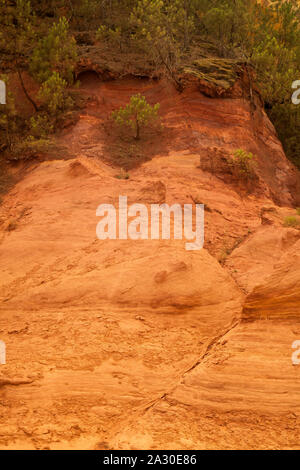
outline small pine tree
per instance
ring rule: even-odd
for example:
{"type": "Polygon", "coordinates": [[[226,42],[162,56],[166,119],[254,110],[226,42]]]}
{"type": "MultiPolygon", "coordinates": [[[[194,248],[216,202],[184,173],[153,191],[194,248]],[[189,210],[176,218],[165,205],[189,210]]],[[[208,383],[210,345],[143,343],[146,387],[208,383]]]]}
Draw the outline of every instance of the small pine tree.
{"type": "Polygon", "coordinates": [[[136,5],[131,14],[131,24],[135,31],[134,38],[145,49],[158,68],[163,66],[167,74],[175,83],[179,90],[181,88],[181,84],[177,76],[177,64],[180,54],[180,48],[176,38],[176,34],[179,18],[175,15],[171,4],[166,5],[162,0],[139,0],[136,5]]]}
{"type": "Polygon", "coordinates": [[[140,94],[132,96],[129,103],[125,107],[113,112],[112,116],[115,122],[121,126],[127,127],[131,127],[135,132],[135,139],[138,140],[140,139],[140,133],[141,127],[146,126],[150,123],[155,121],[159,119],[158,112],[160,106],[159,102],[153,106],[147,103],[146,98],[140,94]]]}
{"type": "Polygon", "coordinates": [[[31,9],[30,1],[24,0],[18,0],[15,2],[7,2],[7,0],[0,0],[0,41],[1,57],[4,52],[10,60],[18,74],[19,80],[25,95],[37,112],[38,107],[35,102],[29,94],[25,86],[22,75],[26,54],[30,54],[32,45],[35,38],[34,27],[35,17],[31,9]]]}
{"type": "Polygon", "coordinates": [[[38,96],[42,102],[46,109],[49,115],[55,118],[61,112],[71,107],[73,103],[71,97],[66,94],[67,83],[57,72],[53,72],[46,81],[45,81],[40,89],[38,96]]]}
{"type": "Polygon", "coordinates": [[[67,19],[63,17],[58,20],[58,22],[53,24],[46,37],[40,40],[36,48],[34,49],[30,65],[30,73],[41,83],[42,83],[48,80],[54,71],[58,72],[63,79],[68,83],[73,83],[73,73],[77,57],[76,43],[74,38],[69,35],[69,27],[67,19]]]}

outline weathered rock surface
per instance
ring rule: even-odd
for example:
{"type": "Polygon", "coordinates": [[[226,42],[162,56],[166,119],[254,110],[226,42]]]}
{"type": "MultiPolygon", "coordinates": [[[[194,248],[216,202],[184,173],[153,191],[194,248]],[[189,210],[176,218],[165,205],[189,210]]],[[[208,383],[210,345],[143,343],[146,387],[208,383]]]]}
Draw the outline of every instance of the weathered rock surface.
{"type": "Polygon", "coordinates": [[[299,199],[297,172],[286,159],[272,127],[264,113],[258,108],[253,118],[248,102],[242,97],[211,99],[204,96],[195,87],[178,94],[169,84],[130,80],[103,83],[83,80],[83,92],[94,96],[78,123],[58,138],[67,147],[69,160],[54,160],[36,164],[3,200],[0,209],[0,337],[7,344],[7,364],[0,366],[0,448],[117,448],[121,449],[299,448],[300,412],[299,367],[291,364],[292,342],[300,338],[299,306],[300,279],[299,230],[284,227],[283,218],[296,212],[293,207],[299,199]],[[96,208],[103,203],[118,205],[119,195],[128,195],[128,203],[205,203],[205,248],[198,252],[185,251],[185,241],[161,240],[98,240],[96,236],[96,208]],[[125,103],[132,94],[141,91],[150,102],[160,102],[166,131],[158,143],[148,134],[145,145],[153,149],[153,158],[130,172],[130,179],[116,179],[118,170],[109,164],[103,126],[104,116],[112,109],[125,103]],[[242,189],[199,164],[201,157],[215,148],[231,152],[238,148],[245,148],[259,156],[259,185],[253,193],[242,189]]]}
{"type": "Polygon", "coordinates": [[[299,274],[300,264],[300,241],[298,240],[282,257],[279,262],[275,265],[274,269],[270,275],[265,279],[263,283],[258,285],[247,298],[244,307],[244,317],[247,319],[254,319],[260,317],[275,319],[294,319],[298,321],[300,310],[300,278],[299,274]]]}

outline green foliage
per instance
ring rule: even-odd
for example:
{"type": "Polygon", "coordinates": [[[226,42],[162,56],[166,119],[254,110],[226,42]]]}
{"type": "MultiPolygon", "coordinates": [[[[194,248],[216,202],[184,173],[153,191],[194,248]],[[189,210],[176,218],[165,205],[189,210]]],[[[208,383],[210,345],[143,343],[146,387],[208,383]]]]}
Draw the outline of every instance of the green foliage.
{"type": "Polygon", "coordinates": [[[31,117],[29,123],[29,137],[24,141],[22,149],[26,153],[34,154],[47,151],[51,143],[49,137],[54,131],[58,119],[65,111],[73,106],[73,101],[67,92],[67,82],[59,76],[58,72],[53,72],[53,74],[44,82],[39,91],[38,96],[43,105],[43,110],[31,117]]]}
{"type": "Polygon", "coordinates": [[[47,139],[49,135],[53,132],[53,124],[50,123],[49,116],[46,114],[39,114],[30,118],[30,134],[29,138],[31,142],[34,139],[47,139]]]}
{"type": "Polygon", "coordinates": [[[105,10],[108,20],[103,16],[103,22],[98,31],[98,37],[123,51],[123,44],[131,44],[132,49],[141,51],[155,65],[158,74],[163,71],[174,81],[178,89],[182,88],[179,70],[186,54],[199,39],[206,39],[215,45],[219,55],[223,58],[238,59],[254,66],[256,73],[256,81],[266,105],[268,113],[275,126],[289,158],[300,167],[300,113],[291,102],[291,83],[300,77],[300,3],[290,0],[282,0],[267,2],[258,2],[251,0],[121,0],[117,3],[112,0],[110,9],[105,10]],[[125,23],[131,8],[130,20],[125,23]]]}
{"type": "Polygon", "coordinates": [[[31,43],[35,36],[33,27],[34,21],[34,16],[31,10],[30,1],[24,0],[16,0],[14,7],[11,2],[7,2],[7,0],[0,0],[0,49],[5,52],[5,54],[12,56],[15,63],[19,65],[19,62],[21,62],[25,52],[31,45],[31,43]]]}
{"type": "Polygon", "coordinates": [[[209,33],[209,36],[213,34],[222,54],[228,55],[230,50],[231,49],[240,45],[245,38],[244,34],[248,31],[250,17],[252,9],[252,2],[248,0],[235,0],[234,2],[231,0],[221,0],[213,2],[204,2],[201,9],[202,10],[201,21],[203,29],[209,33]]]}
{"type": "Polygon", "coordinates": [[[300,113],[291,103],[291,86],[294,80],[300,77],[300,3],[290,0],[282,0],[266,2],[257,2],[253,0],[203,0],[198,2],[199,30],[203,38],[205,36],[216,44],[220,55],[226,57],[238,57],[253,65],[256,71],[256,80],[262,96],[266,103],[269,115],[276,128],[290,159],[300,166],[300,144],[300,113]]]}
{"type": "Polygon", "coordinates": [[[268,113],[273,123],[275,124],[278,135],[284,146],[287,155],[294,164],[300,167],[300,106],[295,105],[287,101],[286,102],[274,104],[268,113]]]}
{"type": "Polygon", "coordinates": [[[8,83],[8,77],[4,75],[0,75],[0,79],[6,83],[6,90],[7,88],[6,97],[6,104],[0,104],[0,152],[8,147],[10,149],[14,140],[14,135],[16,128],[16,114],[13,96],[7,89],[8,83]]]}
{"type": "Polygon", "coordinates": [[[247,152],[243,149],[239,149],[234,152],[234,154],[229,161],[230,166],[242,177],[247,178],[253,178],[255,174],[255,168],[256,164],[255,160],[256,158],[251,152],[247,152]]]}
{"type": "Polygon", "coordinates": [[[254,49],[253,53],[252,60],[256,67],[259,82],[265,101],[271,104],[276,103],[281,101],[290,102],[291,96],[291,85],[298,75],[298,65],[296,59],[297,54],[294,48],[287,47],[279,41],[279,39],[274,36],[267,36],[264,41],[259,43],[254,49]]]}
{"type": "Polygon", "coordinates": [[[289,217],[285,217],[284,221],[284,225],[287,227],[296,228],[300,227],[300,221],[296,218],[298,217],[292,216],[287,216],[289,217]]]}
{"type": "Polygon", "coordinates": [[[53,72],[58,72],[60,75],[68,84],[73,83],[73,72],[77,57],[76,43],[74,38],[69,33],[69,25],[65,17],[61,17],[58,22],[53,24],[48,33],[44,38],[39,41],[33,52],[30,64],[30,71],[35,78],[41,83],[46,82],[51,76],[53,72]]]}
{"type": "Polygon", "coordinates": [[[8,2],[5,0],[0,0],[0,49],[18,75],[20,83],[27,98],[36,110],[37,108],[36,104],[27,91],[25,87],[22,75],[22,70],[27,60],[28,55],[30,55],[35,38],[35,33],[34,29],[35,25],[35,16],[32,12],[30,2],[26,0],[18,0],[15,2],[8,2]]]}
{"type": "Polygon", "coordinates": [[[32,136],[28,136],[24,141],[20,142],[15,146],[14,153],[15,159],[30,159],[37,156],[41,154],[47,154],[52,144],[48,137],[42,138],[35,138],[32,136]]]}
{"type": "Polygon", "coordinates": [[[122,31],[120,27],[116,27],[115,29],[111,28],[109,28],[105,25],[101,25],[98,29],[96,33],[96,38],[99,40],[106,41],[110,42],[113,46],[117,46],[119,49],[121,53],[122,51],[122,42],[123,40],[122,31]]]}
{"type": "Polygon", "coordinates": [[[300,76],[300,30],[299,26],[300,12],[299,6],[294,2],[288,0],[279,2],[268,9],[267,14],[269,18],[266,29],[259,42],[254,46],[252,60],[256,68],[258,82],[262,95],[268,106],[268,113],[276,128],[289,158],[300,166],[299,150],[300,130],[300,109],[291,103],[291,86],[294,80],[300,76]]]}
{"type": "MultiPolygon", "coordinates": [[[[137,62],[140,70],[149,70],[157,75],[164,73],[174,81],[178,89],[182,89],[181,70],[191,70],[201,79],[209,81],[209,73],[203,65],[203,60],[242,61],[253,66],[255,70],[255,79],[271,119],[290,159],[300,167],[300,107],[291,103],[291,83],[300,78],[300,3],[293,0],[260,1],[250,0],[55,0],[46,3],[35,0],[0,0],[0,65],[1,71],[8,67],[18,72],[21,84],[25,88],[22,78],[23,71],[28,70],[41,85],[40,97],[43,107],[42,112],[49,114],[49,121],[52,126],[53,115],[69,108],[70,104],[67,99],[67,86],[73,83],[74,69],[77,58],[77,47],[71,31],[81,31],[81,37],[87,37],[91,44],[97,39],[100,43],[95,47],[105,46],[107,51],[111,48],[118,61],[118,55],[123,57],[126,71],[134,69],[137,62]]],[[[214,84],[231,87],[235,76],[225,80],[219,77],[220,62],[216,66],[214,84]]],[[[7,130],[4,120],[4,107],[1,111],[1,143],[7,130]]],[[[5,114],[10,116],[10,125],[14,122],[13,113],[6,110],[5,114]]],[[[36,104],[24,89],[28,99],[37,110],[36,104]]]]}
{"type": "Polygon", "coordinates": [[[76,4],[72,7],[71,14],[71,18],[73,22],[75,27],[82,30],[86,30],[90,28],[99,17],[101,14],[101,5],[99,1],[95,0],[81,0],[76,2],[76,4]]]}
{"type": "Polygon", "coordinates": [[[135,139],[140,140],[140,128],[146,126],[150,123],[155,121],[159,119],[158,112],[160,105],[158,103],[153,106],[147,103],[145,97],[140,94],[132,96],[129,103],[125,107],[118,110],[112,113],[112,117],[117,124],[123,127],[131,127],[135,132],[135,139]]]}
{"type": "Polygon", "coordinates": [[[73,102],[71,98],[66,91],[67,83],[57,72],[53,72],[41,87],[38,95],[49,115],[56,118],[59,114],[67,109],[72,107],[73,102]]]}
{"type": "Polygon", "coordinates": [[[136,5],[131,14],[131,24],[135,31],[133,36],[135,40],[144,47],[145,53],[149,54],[157,67],[163,66],[169,77],[175,81],[176,85],[180,88],[180,82],[177,76],[178,63],[180,58],[181,52],[189,46],[191,39],[191,34],[194,29],[194,22],[192,14],[192,6],[193,2],[188,0],[175,0],[171,2],[165,2],[161,0],[139,0],[136,5]]]}
{"type": "Polygon", "coordinates": [[[167,44],[171,40],[174,44],[175,40],[181,42],[183,46],[188,47],[191,35],[195,28],[192,6],[194,2],[186,0],[176,0],[165,2],[162,0],[139,0],[131,15],[132,24],[137,27],[137,32],[141,33],[147,41],[151,41],[158,45],[161,42],[167,44]]]}
{"type": "Polygon", "coordinates": [[[73,83],[73,74],[77,56],[77,52],[75,40],[69,33],[69,25],[66,18],[62,17],[55,23],[52,26],[45,37],[39,41],[33,52],[29,67],[31,73],[41,84],[38,97],[42,104],[43,110],[43,114],[31,119],[31,129],[33,137],[44,138],[45,130],[51,133],[59,116],[68,109],[72,108],[74,102],[69,95],[67,89],[68,84],[73,83]]]}
{"type": "Polygon", "coordinates": [[[33,116],[26,122],[27,126],[27,136],[23,136],[15,141],[12,150],[12,158],[25,160],[23,159],[31,158],[36,156],[47,152],[52,144],[49,136],[53,131],[54,127],[47,113],[38,113],[33,116]]]}
{"type": "MultiPolygon", "coordinates": [[[[28,0],[18,0],[14,2],[7,2],[7,0],[0,0],[0,68],[2,60],[10,64],[12,70],[17,72],[22,87],[25,95],[38,112],[27,122],[25,117],[16,113],[11,92],[7,96],[7,105],[0,105],[0,150],[9,149],[11,156],[16,156],[39,151],[47,146],[49,142],[48,136],[53,132],[57,118],[67,109],[73,104],[67,94],[67,85],[73,81],[73,71],[76,59],[76,43],[69,33],[69,24],[65,18],[61,18],[50,27],[49,31],[43,39],[37,41],[37,37],[41,37],[48,28],[48,19],[42,20],[35,15],[28,0]],[[42,104],[42,109],[39,110],[37,105],[26,89],[22,75],[24,69],[29,69],[35,79],[40,82],[41,86],[38,97],[42,104]]],[[[7,81],[5,76],[0,79],[7,81]]]]}
{"type": "Polygon", "coordinates": [[[298,208],[296,209],[297,215],[299,215],[300,217],[300,208],[298,208]]]}

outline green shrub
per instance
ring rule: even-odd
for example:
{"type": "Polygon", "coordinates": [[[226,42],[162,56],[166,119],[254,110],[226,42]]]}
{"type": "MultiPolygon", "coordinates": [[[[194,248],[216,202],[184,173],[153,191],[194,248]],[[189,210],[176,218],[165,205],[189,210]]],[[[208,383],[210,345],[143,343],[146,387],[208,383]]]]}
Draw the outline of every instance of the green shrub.
{"type": "Polygon", "coordinates": [[[77,52],[75,39],[69,35],[69,25],[67,19],[63,17],[61,17],[58,22],[53,24],[46,37],[39,41],[33,52],[30,64],[30,73],[41,83],[46,82],[51,76],[54,71],[58,72],[61,77],[68,83],[73,83],[73,73],[77,57],[77,52]]]}
{"type": "Polygon", "coordinates": [[[284,226],[289,227],[296,228],[300,226],[300,221],[296,218],[298,217],[292,216],[287,216],[289,217],[285,217],[284,222],[284,226]]]}
{"type": "Polygon", "coordinates": [[[117,46],[119,49],[121,53],[122,51],[122,31],[120,27],[116,27],[115,29],[111,28],[109,28],[105,25],[101,25],[98,29],[96,33],[96,38],[99,40],[105,40],[109,41],[112,45],[113,46],[117,46]]]}
{"type": "Polygon", "coordinates": [[[67,93],[67,83],[57,72],[53,72],[49,77],[43,84],[39,92],[38,97],[42,102],[48,113],[52,116],[58,116],[60,112],[63,112],[68,109],[72,107],[73,101],[71,97],[67,93]]]}
{"type": "Polygon", "coordinates": [[[33,157],[42,153],[47,153],[51,146],[51,141],[49,137],[54,131],[54,126],[53,121],[47,113],[40,113],[31,117],[28,123],[29,130],[28,131],[28,136],[24,139],[15,144],[14,148],[14,152],[15,158],[29,158],[33,157]]]}
{"type": "Polygon", "coordinates": [[[52,133],[53,131],[53,123],[52,125],[49,119],[49,116],[45,114],[39,114],[30,118],[30,136],[34,138],[40,138],[44,139],[48,137],[48,135],[52,133]]]}
{"type": "Polygon", "coordinates": [[[247,152],[243,149],[239,149],[234,152],[233,156],[229,159],[229,163],[233,170],[239,174],[242,177],[249,179],[253,178],[255,175],[256,158],[251,152],[247,152]]]}
{"type": "Polygon", "coordinates": [[[130,127],[134,130],[135,134],[135,139],[138,140],[140,139],[140,131],[142,127],[146,126],[155,121],[159,119],[158,112],[160,106],[159,102],[153,106],[147,103],[145,97],[140,94],[132,96],[129,103],[125,107],[118,110],[112,113],[112,117],[116,123],[122,127],[130,127]]]}

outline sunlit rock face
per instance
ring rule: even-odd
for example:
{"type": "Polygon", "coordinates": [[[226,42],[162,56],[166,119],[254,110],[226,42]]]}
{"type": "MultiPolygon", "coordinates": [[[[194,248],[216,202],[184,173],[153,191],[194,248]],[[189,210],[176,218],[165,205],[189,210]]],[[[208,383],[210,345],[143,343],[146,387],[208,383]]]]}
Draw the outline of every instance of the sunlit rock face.
{"type": "Polygon", "coordinates": [[[96,75],[81,76],[81,93],[90,98],[77,123],[57,135],[57,144],[66,151],[63,158],[36,163],[4,198],[0,207],[0,338],[6,343],[7,361],[0,369],[1,423],[1,447],[18,448],[180,449],[231,448],[298,448],[300,405],[298,370],[291,360],[292,342],[300,337],[299,311],[300,291],[299,229],[284,226],[285,217],[294,215],[299,199],[299,175],[286,158],[272,126],[257,101],[253,112],[239,82],[224,96],[207,97],[208,91],[195,79],[179,94],[169,82],[131,79],[102,82],[96,75]],[[96,233],[98,205],[107,203],[118,207],[120,195],[128,197],[128,204],[205,204],[205,244],[201,251],[186,251],[185,240],[98,240],[96,233]],[[160,101],[163,129],[160,134],[147,130],[129,158],[121,154],[130,179],[119,178],[121,170],[111,160],[114,133],[105,120],[111,111],[127,103],[131,95],[140,91],[152,105],[160,101]],[[257,156],[255,185],[247,188],[228,171],[225,160],[237,149],[246,149],[257,156]],[[137,149],[143,163],[131,165],[137,149]]]}

